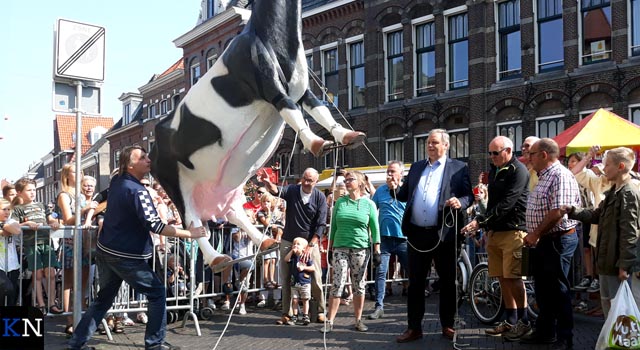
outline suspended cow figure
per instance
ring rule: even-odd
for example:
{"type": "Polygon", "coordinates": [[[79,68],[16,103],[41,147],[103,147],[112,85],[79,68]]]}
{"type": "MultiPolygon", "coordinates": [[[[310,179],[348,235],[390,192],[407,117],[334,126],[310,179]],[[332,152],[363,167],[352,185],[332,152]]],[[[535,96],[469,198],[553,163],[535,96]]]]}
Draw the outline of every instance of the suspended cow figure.
{"type": "MultiPolygon", "coordinates": [[[[333,142],[326,141],[312,132],[305,122],[297,103],[323,127],[327,129],[339,144],[350,148],[360,146],[366,137],[363,133],[349,130],[336,123],[328,109],[309,89],[307,66],[301,38],[301,0],[259,0],[254,2],[251,18],[241,34],[236,37],[209,71],[192,87],[173,113],[156,126],[155,147],[151,152],[152,172],[175,203],[183,218],[183,223],[199,223],[212,217],[225,218],[246,232],[255,244],[263,250],[275,245],[276,241],[265,236],[251,224],[242,207],[245,200],[242,186],[270,157],[279,143],[286,122],[298,134],[305,149],[318,157],[324,154],[333,147],[333,142]]],[[[216,252],[204,237],[197,240],[202,249],[205,262],[212,266],[230,260],[228,256],[216,252]]]]}

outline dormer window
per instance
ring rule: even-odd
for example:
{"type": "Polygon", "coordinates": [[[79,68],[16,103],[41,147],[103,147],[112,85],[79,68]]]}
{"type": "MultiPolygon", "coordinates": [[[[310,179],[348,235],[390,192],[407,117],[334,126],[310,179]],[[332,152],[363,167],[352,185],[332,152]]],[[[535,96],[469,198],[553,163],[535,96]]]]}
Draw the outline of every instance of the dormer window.
{"type": "Polygon", "coordinates": [[[131,116],[131,103],[125,103],[123,107],[123,119],[124,123],[122,124],[127,124],[130,122],[131,116]]]}
{"type": "Polygon", "coordinates": [[[92,128],[90,131],[89,138],[91,145],[93,145],[106,133],[107,129],[101,126],[97,126],[99,127],[92,128]]]}

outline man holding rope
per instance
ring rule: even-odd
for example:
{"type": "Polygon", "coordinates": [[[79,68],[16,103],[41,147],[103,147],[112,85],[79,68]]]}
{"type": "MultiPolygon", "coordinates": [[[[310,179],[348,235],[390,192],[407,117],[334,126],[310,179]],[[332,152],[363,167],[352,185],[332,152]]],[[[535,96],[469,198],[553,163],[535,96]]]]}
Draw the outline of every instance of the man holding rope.
{"type": "Polygon", "coordinates": [[[394,178],[386,178],[392,197],[407,203],[403,218],[402,229],[408,240],[409,252],[409,282],[407,308],[408,318],[408,329],[395,339],[399,343],[409,342],[422,338],[422,322],[425,310],[424,293],[427,275],[431,268],[431,262],[435,260],[435,267],[439,277],[441,286],[439,313],[443,336],[452,340],[455,334],[454,325],[454,318],[456,311],[456,288],[455,284],[457,252],[462,239],[458,237],[460,228],[465,224],[464,215],[465,209],[473,203],[473,197],[468,168],[466,163],[448,158],[449,136],[445,129],[432,129],[428,135],[426,150],[428,158],[412,164],[406,180],[401,187],[394,178]]]}

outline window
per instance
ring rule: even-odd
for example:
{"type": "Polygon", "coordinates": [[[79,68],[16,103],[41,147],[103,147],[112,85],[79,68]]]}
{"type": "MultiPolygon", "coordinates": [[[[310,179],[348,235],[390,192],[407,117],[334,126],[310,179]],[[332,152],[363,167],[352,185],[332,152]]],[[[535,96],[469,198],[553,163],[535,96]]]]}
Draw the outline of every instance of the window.
{"type": "Polygon", "coordinates": [[[287,152],[283,153],[278,154],[278,160],[280,167],[279,172],[279,176],[282,177],[291,176],[293,173],[293,159],[290,159],[291,155],[291,153],[287,152]],[[287,167],[288,165],[288,169],[287,171],[287,167]]]}
{"type": "Polygon", "coordinates": [[[201,75],[200,66],[200,64],[197,59],[192,59],[192,63],[190,68],[191,76],[191,84],[192,86],[196,84],[199,79],[201,75]]]}
{"type": "Polygon", "coordinates": [[[172,98],[172,110],[176,108],[178,105],[180,101],[180,95],[174,95],[172,98]]]}
{"type": "Polygon", "coordinates": [[[130,121],[131,115],[131,105],[130,103],[126,103],[123,107],[123,125],[124,125],[128,124],[131,120],[130,121]]]}
{"type": "Polygon", "coordinates": [[[611,11],[610,0],[582,0],[581,6],[582,44],[582,64],[587,64],[609,60],[611,55],[611,11]]]}
{"type": "Polygon", "coordinates": [[[119,161],[121,152],[120,150],[116,150],[114,153],[114,159],[113,157],[114,163],[114,169],[118,168],[119,166],[119,161]]]}
{"type": "Polygon", "coordinates": [[[538,0],[537,6],[538,36],[538,58],[539,62],[538,67],[539,72],[561,69],[564,67],[564,59],[562,5],[562,0],[538,0]]]}
{"type": "Polygon", "coordinates": [[[423,135],[419,135],[415,136],[414,140],[415,146],[415,150],[414,155],[415,153],[414,161],[424,160],[427,156],[426,150],[428,134],[421,134],[423,135]]]}
{"type": "Polygon", "coordinates": [[[215,1],[213,0],[207,0],[207,17],[205,18],[210,18],[214,16],[216,12],[215,11],[216,6],[215,5],[215,1]]]}
{"type": "MultiPolygon", "coordinates": [[[[580,121],[589,116],[595,112],[599,110],[599,108],[598,108],[596,109],[595,109],[579,111],[579,119],[580,121]]],[[[612,107],[601,107],[610,112],[612,112],[612,107]]]]}
{"type": "Polygon", "coordinates": [[[404,140],[403,138],[395,138],[386,140],[386,162],[392,160],[396,160],[403,161],[404,157],[404,152],[403,148],[404,140]]]}
{"type": "Polygon", "coordinates": [[[208,70],[214,65],[217,60],[218,56],[215,52],[216,51],[211,50],[208,55],[207,58],[207,70],[208,70]]]}
{"type": "Polygon", "coordinates": [[[398,31],[387,33],[386,39],[386,59],[387,81],[387,100],[392,101],[402,99],[404,98],[403,87],[404,66],[402,49],[403,41],[403,35],[402,30],[398,30],[398,31]]]}
{"type": "Polygon", "coordinates": [[[430,22],[415,26],[416,68],[416,95],[421,96],[435,91],[435,26],[434,22],[430,22]]]}
{"type": "Polygon", "coordinates": [[[629,36],[631,44],[630,45],[631,56],[640,56],[640,0],[631,0],[630,5],[629,13],[630,23],[629,27],[631,32],[629,36]]]}
{"type": "Polygon", "coordinates": [[[308,68],[309,71],[313,71],[313,56],[312,51],[309,51],[305,53],[305,56],[308,68]]]}
{"type": "Polygon", "coordinates": [[[155,117],[157,112],[156,111],[156,106],[155,104],[151,104],[148,108],[148,118],[153,118],[155,117]]]}
{"type": "Polygon", "coordinates": [[[466,12],[461,14],[453,15],[448,18],[448,62],[449,66],[448,89],[456,89],[468,86],[468,67],[469,63],[468,46],[468,17],[466,12]]]}
{"type": "Polygon", "coordinates": [[[637,105],[631,105],[629,108],[629,120],[635,124],[640,126],[640,105],[635,104],[637,105]]]}
{"type": "Polygon", "coordinates": [[[165,99],[160,102],[160,114],[163,115],[167,114],[168,110],[168,101],[165,99]]]}
{"type": "Polygon", "coordinates": [[[448,131],[450,137],[449,158],[461,160],[466,161],[469,157],[469,129],[460,129],[448,131]]]}
{"type": "Polygon", "coordinates": [[[324,83],[326,91],[325,100],[330,105],[338,106],[339,79],[338,70],[338,65],[337,48],[327,50],[323,51],[323,71],[324,83]]]}
{"type": "Polygon", "coordinates": [[[332,168],[334,167],[334,163],[336,160],[336,152],[338,157],[337,162],[337,166],[340,167],[344,167],[344,147],[340,147],[340,148],[335,149],[328,153],[323,157],[323,164],[324,168],[332,168]]]}
{"type": "Polygon", "coordinates": [[[503,80],[507,79],[516,78],[521,76],[521,44],[520,21],[520,0],[510,0],[498,4],[498,28],[499,62],[498,66],[499,74],[499,80],[503,80]]]}
{"type": "Polygon", "coordinates": [[[349,50],[350,54],[349,59],[350,80],[349,83],[351,108],[364,107],[365,101],[364,102],[365,83],[364,64],[365,66],[364,57],[365,59],[364,50],[364,45],[362,41],[356,42],[349,45],[349,50]]]}
{"type": "Polygon", "coordinates": [[[560,115],[558,116],[554,116],[541,118],[537,118],[536,121],[537,134],[539,138],[553,138],[565,130],[564,115],[560,115]]]}
{"type": "Polygon", "coordinates": [[[93,145],[106,133],[107,129],[103,128],[105,127],[98,126],[90,130],[89,140],[91,145],[93,145]]]}
{"type": "Polygon", "coordinates": [[[523,141],[522,132],[522,126],[520,121],[516,122],[500,123],[497,124],[497,135],[504,136],[510,138],[514,145],[514,153],[518,156],[522,155],[520,150],[523,141]]]}

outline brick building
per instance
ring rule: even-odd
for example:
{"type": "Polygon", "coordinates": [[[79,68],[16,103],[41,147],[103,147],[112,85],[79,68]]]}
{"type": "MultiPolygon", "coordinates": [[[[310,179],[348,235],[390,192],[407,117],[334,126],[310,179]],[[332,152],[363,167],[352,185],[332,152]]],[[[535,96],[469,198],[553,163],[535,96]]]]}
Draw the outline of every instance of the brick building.
{"type": "MultiPolygon", "coordinates": [[[[521,1],[517,0],[405,0],[383,1],[346,0],[303,0],[303,40],[310,69],[311,89],[329,105],[335,119],[367,133],[367,148],[337,151],[338,166],[354,167],[382,164],[393,158],[409,163],[424,158],[426,134],[433,128],[446,128],[452,136],[450,156],[468,161],[474,175],[489,167],[486,151],[489,140],[499,134],[511,136],[518,151],[525,136],[552,137],[601,106],[640,125],[640,0],[521,1]]],[[[251,13],[246,0],[203,0],[198,25],[173,41],[183,52],[181,73],[172,76],[182,82],[155,77],[142,89],[142,105],[136,126],[120,132],[117,140],[110,136],[113,162],[122,146],[137,143],[149,146],[153,143],[152,123],[144,124],[170,111],[191,86],[209,69],[235,35],[241,32],[251,13]],[[168,101],[163,111],[162,101],[168,101]]],[[[272,159],[281,163],[281,173],[285,172],[289,157],[293,152],[293,161],[289,169],[293,179],[309,166],[322,170],[334,167],[335,153],[319,159],[303,154],[292,130],[286,127],[282,141],[272,159]]],[[[311,126],[322,137],[329,135],[310,120],[311,126]]]]}

